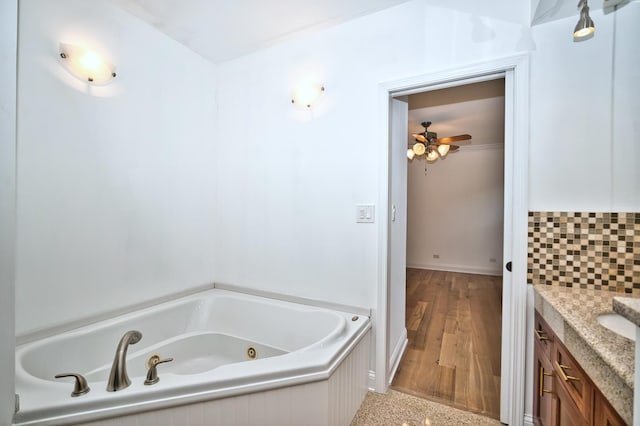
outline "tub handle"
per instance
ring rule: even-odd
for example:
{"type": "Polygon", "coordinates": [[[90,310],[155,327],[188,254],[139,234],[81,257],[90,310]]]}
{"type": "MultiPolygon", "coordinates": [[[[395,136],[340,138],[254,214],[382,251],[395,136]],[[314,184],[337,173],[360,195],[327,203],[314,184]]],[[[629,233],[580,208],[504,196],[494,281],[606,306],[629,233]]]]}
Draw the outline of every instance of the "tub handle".
{"type": "Polygon", "coordinates": [[[74,373],[62,373],[54,376],[55,378],[59,378],[74,377],[75,379],[74,389],[71,394],[72,397],[75,397],[83,395],[89,392],[90,388],[87,383],[86,379],[80,374],[74,373]]]}
{"type": "Polygon", "coordinates": [[[168,358],[159,360],[152,362],[149,368],[146,376],[146,380],[144,382],[145,385],[152,385],[156,383],[160,380],[157,373],[157,365],[163,363],[173,361],[173,358],[168,358]]]}

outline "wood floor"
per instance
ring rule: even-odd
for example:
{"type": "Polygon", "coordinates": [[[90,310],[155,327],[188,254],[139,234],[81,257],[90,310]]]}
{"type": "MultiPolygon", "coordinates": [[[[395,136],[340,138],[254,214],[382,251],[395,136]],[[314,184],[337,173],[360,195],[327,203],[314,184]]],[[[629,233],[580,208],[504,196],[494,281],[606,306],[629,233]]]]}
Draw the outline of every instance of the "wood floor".
{"type": "Polygon", "coordinates": [[[392,383],[393,389],[499,419],[502,290],[501,277],[416,269],[407,269],[407,299],[406,320],[408,336],[408,346],[392,383]]]}

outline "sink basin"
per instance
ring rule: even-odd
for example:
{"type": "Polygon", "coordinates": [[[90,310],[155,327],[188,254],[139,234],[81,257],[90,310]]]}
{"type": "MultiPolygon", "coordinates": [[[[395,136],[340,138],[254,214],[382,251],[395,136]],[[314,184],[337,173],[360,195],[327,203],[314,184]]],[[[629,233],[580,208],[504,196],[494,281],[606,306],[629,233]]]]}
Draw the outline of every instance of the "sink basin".
{"type": "Polygon", "coordinates": [[[598,316],[597,321],[603,326],[622,336],[634,341],[636,337],[636,325],[620,315],[616,313],[608,313],[606,314],[602,314],[598,316]]]}

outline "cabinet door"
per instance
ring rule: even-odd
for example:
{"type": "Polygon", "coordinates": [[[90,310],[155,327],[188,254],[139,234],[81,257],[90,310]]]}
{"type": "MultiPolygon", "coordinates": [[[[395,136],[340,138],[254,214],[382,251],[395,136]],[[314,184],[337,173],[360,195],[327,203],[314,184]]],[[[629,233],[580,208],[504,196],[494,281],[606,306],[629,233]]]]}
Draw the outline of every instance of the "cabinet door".
{"type": "Polygon", "coordinates": [[[602,395],[598,390],[595,397],[594,424],[596,426],[625,426],[626,424],[620,417],[617,413],[609,403],[602,395]]]}
{"type": "Polygon", "coordinates": [[[572,399],[579,412],[590,424],[592,420],[593,408],[594,389],[590,379],[575,360],[569,353],[564,346],[557,342],[554,346],[554,378],[556,381],[554,390],[559,393],[560,388],[572,399]]]}
{"type": "Polygon", "coordinates": [[[553,392],[553,369],[550,360],[545,355],[545,351],[536,343],[534,346],[535,367],[534,372],[534,421],[536,425],[545,426],[550,426],[554,424],[553,419],[553,403],[554,399],[553,392]]]}
{"type": "Polygon", "coordinates": [[[551,359],[553,355],[552,350],[555,339],[555,335],[552,330],[544,320],[540,314],[536,310],[535,314],[534,333],[534,339],[536,343],[540,345],[540,349],[547,359],[551,359]]]}
{"type": "MultiPolygon", "coordinates": [[[[589,424],[581,414],[571,397],[567,392],[564,387],[556,383],[555,388],[556,397],[555,401],[556,405],[555,407],[554,426],[586,426],[589,424]]],[[[554,380],[558,380],[557,375],[554,380]]]]}

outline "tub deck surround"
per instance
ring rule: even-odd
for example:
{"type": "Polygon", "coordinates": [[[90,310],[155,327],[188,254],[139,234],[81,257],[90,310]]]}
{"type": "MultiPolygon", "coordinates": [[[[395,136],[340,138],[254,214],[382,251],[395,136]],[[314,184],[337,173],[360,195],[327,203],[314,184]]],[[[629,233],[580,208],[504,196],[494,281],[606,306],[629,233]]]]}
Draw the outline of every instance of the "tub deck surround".
{"type": "Polygon", "coordinates": [[[613,305],[614,311],[623,316],[633,323],[638,327],[640,327],[640,298],[618,297],[613,297],[613,305]]]}
{"type": "MultiPolygon", "coordinates": [[[[601,326],[596,320],[600,314],[613,312],[615,292],[546,285],[534,285],[535,307],[558,337],[584,369],[595,384],[627,423],[631,424],[633,415],[634,361],[635,343],[601,326]]],[[[634,294],[633,298],[640,301],[634,294]]]]}
{"type": "MultiPolygon", "coordinates": [[[[233,397],[328,380],[364,337],[369,335],[370,322],[367,316],[337,311],[218,289],[213,289],[18,346],[16,350],[16,391],[20,396],[21,407],[15,418],[16,425],[57,424],[85,422],[174,406],[233,397]],[[128,388],[115,392],[106,392],[106,385],[117,343],[125,332],[134,329],[142,332],[142,340],[128,348],[127,369],[132,383],[128,388]],[[72,381],[57,380],[52,377],[61,372],[81,373],[87,378],[92,391],[80,397],[71,398],[72,381]],[[146,360],[156,353],[162,358],[173,357],[174,361],[162,365],[157,369],[161,381],[151,386],[145,386],[146,360]],[[257,360],[250,360],[246,352],[251,345],[257,352],[257,360]]],[[[362,372],[363,398],[366,391],[367,367],[362,372]]]]}

